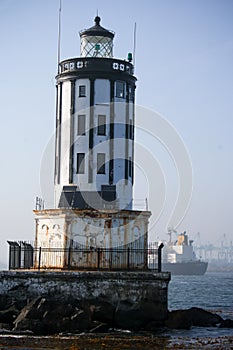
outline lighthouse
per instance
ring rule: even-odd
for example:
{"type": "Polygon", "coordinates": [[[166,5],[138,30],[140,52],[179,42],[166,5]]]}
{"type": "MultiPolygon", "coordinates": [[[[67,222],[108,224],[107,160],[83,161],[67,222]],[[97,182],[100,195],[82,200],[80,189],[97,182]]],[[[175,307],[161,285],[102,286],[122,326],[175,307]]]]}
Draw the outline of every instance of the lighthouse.
{"type": "MultiPolygon", "coordinates": [[[[35,246],[50,248],[56,247],[64,249],[75,246],[96,249],[107,249],[136,247],[142,249],[147,248],[148,222],[151,212],[133,209],[134,157],[135,109],[135,96],[136,80],[131,52],[126,59],[114,58],[113,47],[114,32],[106,29],[101,25],[101,18],[96,15],[93,26],[80,32],[80,57],[59,61],[59,69],[56,78],[56,130],[55,153],[54,190],[54,208],[34,211],[36,224],[35,246]]],[[[47,267],[65,267],[67,263],[66,255],[61,252],[55,262],[40,255],[40,265],[47,267]]],[[[69,262],[75,269],[80,261],[80,256],[73,256],[69,262]]],[[[148,264],[143,256],[138,266],[148,264]]],[[[38,256],[35,260],[35,267],[38,263],[38,256]]],[[[89,260],[86,267],[94,262],[89,260]]],[[[108,264],[107,255],[104,263],[108,264]]]]}
{"type": "Polygon", "coordinates": [[[113,58],[113,43],[114,33],[100,26],[100,17],[96,16],[94,27],[80,32],[81,46],[80,58],[64,60],[60,65],[60,72],[57,77],[57,111],[56,120],[57,124],[55,166],[55,207],[96,208],[132,209],[133,164],[134,150],[134,107],[135,85],[136,79],[133,74],[132,57],[130,53],[127,60],[121,60],[113,58]]]}

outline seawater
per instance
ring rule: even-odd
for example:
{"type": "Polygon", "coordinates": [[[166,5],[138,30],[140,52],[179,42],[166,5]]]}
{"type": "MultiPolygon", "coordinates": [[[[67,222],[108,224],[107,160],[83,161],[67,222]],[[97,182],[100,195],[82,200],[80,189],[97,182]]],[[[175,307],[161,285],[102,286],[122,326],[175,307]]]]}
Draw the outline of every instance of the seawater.
{"type": "Polygon", "coordinates": [[[233,317],[233,272],[215,272],[207,273],[202,276],[171,276],[171,280],[169,284],[168,297],[168,306],[170,310],[179,309],[186,309],[192,307],[198,307],[203,308],[209,311],[218,313],[224,317],[233,317]]]}
{"type": "MultiPolygon", "coordinates": [[[[202,276],[171,276],[171,280],[169,284],[168,295],[168,306],[169,310],[186,309],[193,307],[199,307],[211,312],[216,313],[225,319],[228,318],[233,319],[233,272],[208,272],[202,276]]],[[[190,330],[177,330],[164,332],[172,336],[202,337],[233,336],[233,329],[229,329],[212,327],[208,328],[202,327],[194,327],[190,330]]]]}

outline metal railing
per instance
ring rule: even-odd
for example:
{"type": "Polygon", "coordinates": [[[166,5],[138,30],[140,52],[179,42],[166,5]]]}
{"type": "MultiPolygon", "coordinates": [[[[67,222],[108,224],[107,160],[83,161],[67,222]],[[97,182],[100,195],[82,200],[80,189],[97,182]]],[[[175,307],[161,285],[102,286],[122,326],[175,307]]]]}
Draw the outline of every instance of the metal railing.
{"type": "Polygon", "coordinates": [[[136,270],[144,271],[150,269],[161,272],[161,258],[162,246],[158,247],[158,249],[151,249],[133,248],[132,245],[111,248],[75,247],[70,246],[69,248],[52,248],[42,247],[34,248],[30,244],[23,242],[8,242],[9,246],[9,270],[26,269],[43,270],[47,269],[66,270],[136,270]]]}
{"type": "Polygon", "coordinates": [[[21,241],[18,242],[14,241],[7,241],[9,245],[9,270],[14,269],[18,269],[22,268],[27,269],[25,268],[30,268],[33,266],[34,254],[34,250],[33,246],[29,243],[21,241]]]}

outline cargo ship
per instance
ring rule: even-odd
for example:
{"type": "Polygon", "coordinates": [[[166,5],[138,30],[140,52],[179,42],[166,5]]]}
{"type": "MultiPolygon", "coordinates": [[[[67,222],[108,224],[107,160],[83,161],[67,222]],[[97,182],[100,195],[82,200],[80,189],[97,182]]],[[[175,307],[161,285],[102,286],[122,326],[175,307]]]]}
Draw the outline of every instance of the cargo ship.
{"type": "MultiPolygon", "coordinates": [[[[164,242],[164,247],[162,251],[162,271],[169,271],[173,275],[204,275],[206,271],[208,266],[208,262],[203,261],[197,258],[193,247],[193,241],[189,239],[187,233],[183,232],[184,233],[179,234],[175,242],[170,241],[168,242],[164,242]]],[[[153,257],[149,255],[149,263],[148,261],[149,268],[153,268],[154,264],[153,257]]],[[[150,247],[156,248],[159,244],[155,242],[151,243],[150,247]]]]}

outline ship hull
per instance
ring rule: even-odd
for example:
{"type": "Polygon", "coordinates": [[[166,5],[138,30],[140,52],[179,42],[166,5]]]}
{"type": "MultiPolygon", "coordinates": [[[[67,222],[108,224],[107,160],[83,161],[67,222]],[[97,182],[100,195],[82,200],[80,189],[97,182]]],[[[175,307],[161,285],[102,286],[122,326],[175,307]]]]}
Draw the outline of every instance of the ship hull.
{"type": "Polygon", "coordinates": [[[162,271],[166,271],[171,272],[172,275],[204,275],[207,269],[208,265],[208,263],[207,262],[199,261],[188,261],[190,262],[170,263],[162,263],[162,271]]]}

